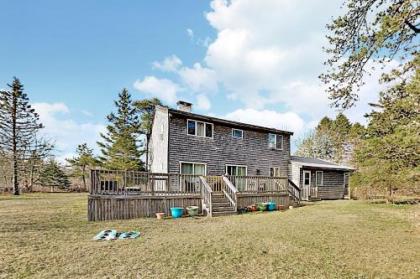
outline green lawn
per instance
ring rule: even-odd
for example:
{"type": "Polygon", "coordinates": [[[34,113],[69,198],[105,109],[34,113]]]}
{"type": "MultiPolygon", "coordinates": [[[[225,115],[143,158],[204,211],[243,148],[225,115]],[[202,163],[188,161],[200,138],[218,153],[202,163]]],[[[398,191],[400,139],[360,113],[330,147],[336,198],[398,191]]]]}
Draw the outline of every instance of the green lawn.
{"type": "Polygon", "coordinates": [[[54,277],[65,278],[175,278],[211,277],[217,278],[420,278],[420,247],[419,206],[399,206],[372,204],[360,201],[334,201],[317,203],[284,212],[262,213],[212,218],[171,220],[141,219],[122,221],[90,223],[86,221],[87,196],[83,194],[32,194],[19,197],[0,196],[0,278],[50,278],[54,277]],[[95,242],[91,240],[96,233],[105,228],[114,228],[120,230],[139,230],[144,234],[140,239],[110,242],[95,242]]]}

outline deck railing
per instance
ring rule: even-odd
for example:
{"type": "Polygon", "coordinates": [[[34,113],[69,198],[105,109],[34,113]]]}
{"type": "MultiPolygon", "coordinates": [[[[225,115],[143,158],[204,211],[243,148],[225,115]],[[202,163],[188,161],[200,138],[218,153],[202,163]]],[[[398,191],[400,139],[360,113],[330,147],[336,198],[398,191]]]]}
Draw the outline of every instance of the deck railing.
{"type": "Polygon", "coordinates": [[[276,192],[283,192],[287,193],[288,189],[288,177],[277,177],[255,176],[226,176],[232,183],[236,188],[239,193],[253,193],[276,192]]]}
{"type": "MultiPolygon", "coordinates": [[[[169,173],[151,173],[135,171],[103,170],[92,170],[90,194],[107,195],[137,195],[141,194],[150,195],[170,195],[195,194],[199,195],[203,194],[202,188],[203,183],[199,175],[192,175],[169,173]]],[[[224,192],[226,196],[231,202],[232,206],[236,206],[238,193],[261,193],[280,192],[287,193],[290,191],[287,177],[246,176],[203,176],[208,186],[212,192],[224,192]]]]}
{"type": "Polygon", "coordinates": [[[91,177],[91,183],[90,194],[111,195],[129,195],[142,194],[161,195],[170,193],[171,194],[200,194],[202,185],[198,175],[192,175],[165,173],[151,173],[135,171],[128,171],[92,170],[91,177]]]}

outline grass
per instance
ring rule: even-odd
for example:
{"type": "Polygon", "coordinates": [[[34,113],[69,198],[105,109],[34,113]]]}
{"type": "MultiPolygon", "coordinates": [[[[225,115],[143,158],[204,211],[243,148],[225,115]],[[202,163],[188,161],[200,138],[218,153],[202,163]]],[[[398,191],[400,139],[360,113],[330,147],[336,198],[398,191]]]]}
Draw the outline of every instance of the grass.
{"type": "Polygon", "coordinates": [[[420,270],[420,206],[400,206],[381,204],[373,204],[361,201],[338,201],[322,202],[283,212],[250,214],[224,217],[172,220],[141,219],[121,221],[90,223],[86,221],[87,196],[83,194],[32,194],[19,197],[0,196],[0,278],[173,278],[177,277],[184,278],[336,278],[419,278],[420,270]],[[110,242],[95,242],[91,240],[94,235],[106,227],[121,230],[139,230],[144,234],[140,239],[110,242]]]}

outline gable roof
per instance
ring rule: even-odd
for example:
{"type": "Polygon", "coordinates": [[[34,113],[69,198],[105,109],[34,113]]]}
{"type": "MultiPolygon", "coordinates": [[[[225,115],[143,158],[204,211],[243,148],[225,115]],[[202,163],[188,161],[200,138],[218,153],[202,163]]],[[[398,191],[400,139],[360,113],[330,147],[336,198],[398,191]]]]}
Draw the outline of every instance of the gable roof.
{"type": "Polygon", "coordinates": [[[347,166],[340,165],[327,161],[315,158],[302,157],[298,156],[291,156],[291,162],[297,164],[301,166],[312,167],[322,168],[326,169],[343,170],[351,171],[355,169],[352,168],[347,166]]]}
{"type": "Polygon", "coordinates": [[[205,121],[213,123],[218,123],[224,125],[233,127],[238,128],[254,130],[263,131],[272,133],[281,134],[293,135],[293,132],[267,127],[249,124],[215,117],[202,115],[170,108],[168,109],[169,113],[183,117],[192,119],[205,121]]]}

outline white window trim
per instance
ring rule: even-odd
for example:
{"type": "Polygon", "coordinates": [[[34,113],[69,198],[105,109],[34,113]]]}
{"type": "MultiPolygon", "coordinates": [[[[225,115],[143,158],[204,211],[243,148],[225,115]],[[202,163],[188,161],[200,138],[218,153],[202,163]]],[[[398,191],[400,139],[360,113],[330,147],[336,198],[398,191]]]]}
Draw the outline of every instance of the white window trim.
{"type": "Polygon", "coordinates": [[[316,171],[316,186],[323,186],[324,184],[324,172],[322,171],[316,171]],[[321,179],[322,177],[321,182],[320,184],[318,184],[318,176],[320,172],[322,174],[321,179]]]}
{"type": "Polygon", "coordinates": [[[280,134],[270,133],[268,135],[268,140],[270,139],[270,135],[275,135],[275,140],[274,147],[272,147],[270,146],[270,142],[268,142],[269,146],[270,149],[279,150],[283,150],[284,140],[284,136],[280,134]],[[278,138],[279,137],[281,137],[281,148],[277,148],[278,138]]]}
{"type": "Polygon", "coordinates": [[[192,136],[202,138],[213,139],[214,137],[214,124],[212,123],[207,122],[198,120],[191,119],[187,119],[186,123],[187,131],[186,129],[187,133],[188,136],[192,136]],[[204,123],[204,134],[206,134],[206,124],[207,124],[211,125],[212,129],[212,137],[207,137],[206,135],[202,136],[198,136],[197,133],[198,131],[197,126],[197,122],[204,123]],[[188,131],[188,122],[191,121],[195,122],[195,134],[193,135],[189,134],[188,131]]]}
{"type": "Polygon", "coordinates": [[[227,168],[230,167],[245,167],[245,176],[249,175],[248,174],[248,169],[247,165],[241,165],[229,164],[225,164],[225,173],[227,176],[227,168]]]}
{"type": "Polygon", "coordinates": [[[207,176],[207,163],[197,162],[183,161],[179,161],[179,173],[182,174],[181,172],[182,170],[182,164],[192,164],[193,166],[193,171],[195,174],[195,166],[193,165],[197,164],[204,165],[205,167],[205,176],[207,176]]]}
{"type": "Polygon", "coordinates": [[[244,137],[244,131],[240,129],[238,129],[232,128],[232,138],[237,139],[243,139],[244,137]],[[243,132],[240,134],[243,136],[239,137],[235,137],[234,135],[234,131],[239,131],[243,132]]]}

